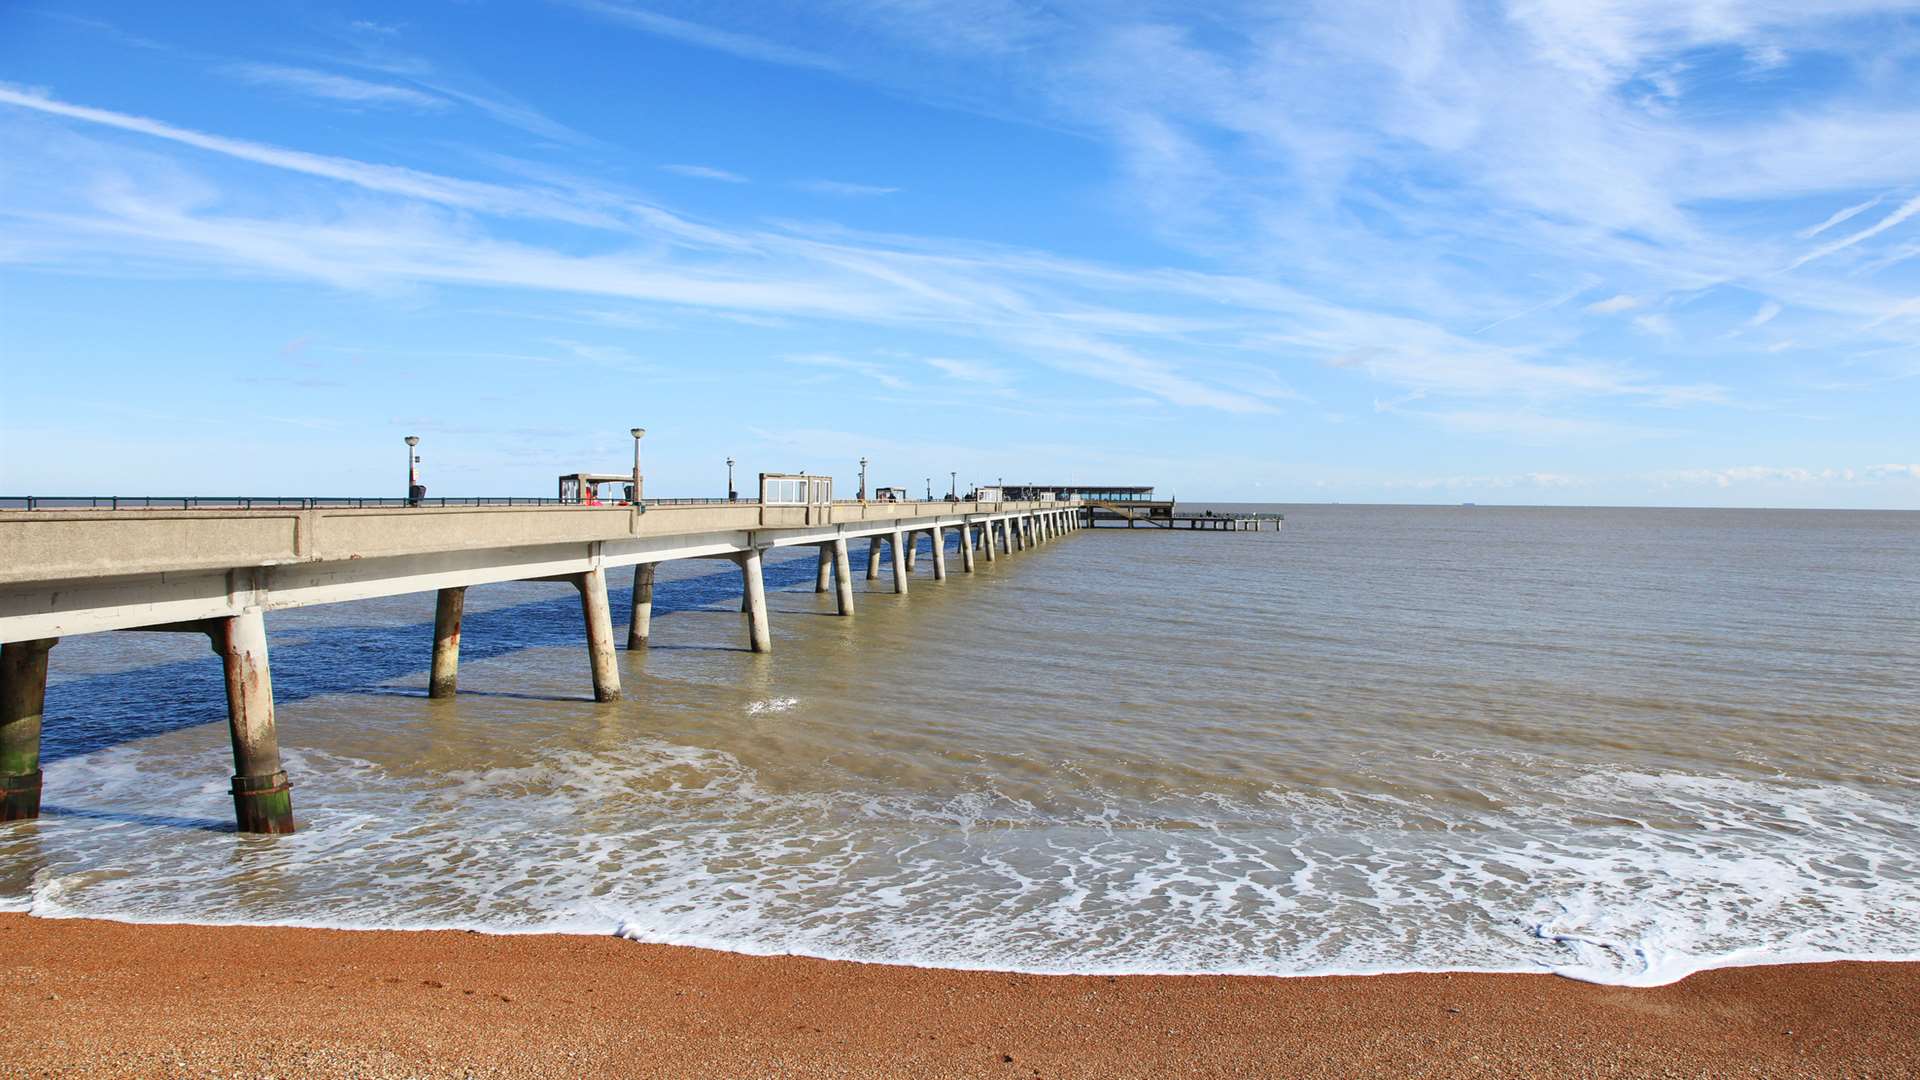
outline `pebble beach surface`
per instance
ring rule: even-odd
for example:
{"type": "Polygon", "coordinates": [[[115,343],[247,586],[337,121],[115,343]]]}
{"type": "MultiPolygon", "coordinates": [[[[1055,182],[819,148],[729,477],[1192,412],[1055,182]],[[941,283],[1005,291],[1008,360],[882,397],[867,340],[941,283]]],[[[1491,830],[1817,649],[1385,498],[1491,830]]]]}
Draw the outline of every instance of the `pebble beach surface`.
{"type": "Polygon", "coordinates": [[[0,913],[0,1034],[8,1075],[483,1076],[1044,1076],[1912,1076],[1920,1073],[1920,964],[1851,962],[1713,970],[1655,989],[1599,986],[1547,975],[1423,974],[1309,978],[1186,976],[1033,976],[740,955],[587,936],[142,925],[0,913]]]}

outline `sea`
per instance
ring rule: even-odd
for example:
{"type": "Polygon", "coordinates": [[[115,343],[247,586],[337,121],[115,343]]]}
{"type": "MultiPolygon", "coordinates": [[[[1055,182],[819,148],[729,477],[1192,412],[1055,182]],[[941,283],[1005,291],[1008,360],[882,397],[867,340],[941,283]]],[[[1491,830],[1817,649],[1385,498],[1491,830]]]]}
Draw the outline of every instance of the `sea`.
{"type": "MultiPolygon", "coordinates": [[[[515,583],[469,589],[458,698],[428,700],[432,594],[274,612],[268,617],[279,730],[301,831],[287,838],[233,832],[221,667],[201,637],[155,633],[100,634],[63,640],[51,653],[41,821],[0,827],[0,909],[134,921],[585,933],[761,954],[1026,972],[1318,974],[1423,971],[1541,972],[1611,984],[1656,985],[1716,966],[1843,959],[1920,959],[1920,513],[1776,510],[1215,505],[1213,510],[1285,513],[1283,531],[1085,530],[936,582],[924,554],[905,596],[855,554],[857,616],[843,619],[814,587],[813,549],[777,553],[767,564],[774,651],[748,652],[737,568],[723,561],[662,566],[649,648],[620,654],[623,701],[592,701],[579,600],[565,584],[515,583]]],[[[629,601],[622,570],[611,598],[619,622],[629,601]]]]}

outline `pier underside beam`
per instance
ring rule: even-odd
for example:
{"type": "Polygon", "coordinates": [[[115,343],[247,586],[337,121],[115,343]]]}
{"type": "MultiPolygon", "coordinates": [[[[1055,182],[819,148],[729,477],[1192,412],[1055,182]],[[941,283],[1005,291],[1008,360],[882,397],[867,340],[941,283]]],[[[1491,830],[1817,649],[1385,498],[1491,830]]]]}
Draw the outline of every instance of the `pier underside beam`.
{"type": "Polygon", "coordinates": [[[657,563],[635,564],[633,580],[627,649],[631,650],[647,648],[649,639],[655,577],[657,563]]]}
{"type": "Polygon", "coordinates": [[[574,576],[572,580],[581,595],[595,701],[610,702],[620,699],[621,688],[604,570],[596,568],[574,576]]]}
{"type": "Polygon", "coordinates": [[[59,640],[50,638],[7,643],[0,647],[0,823],[38,818],[42,784],[40,749],[49,650],[59,640]]]}
{"type": "Polygon", "coordinates": [[[747,606],[751,648],[754,653],[767,653],[771,651],[770,627],[765,593],[761,551],[756,548],[751,548],[737,557],[742,574],[747,606]]]}
{"type": "Polygon", "coordinates": [[[429,698],[449,698],[456,694],[465,590],[465,586],[438,589],[436,601],[434,639],[429,689],[429,698]]]}
{"type": "Polygon", "coordinates": [[[835,585],[837,613],[842,616],[852,616],[854,612],[854,598],[850,567],[850,559],[847,541],[843,538],[834,540],[831,546],[832,568],[835,585]]]}
{"type": "Polygon", "coordinates": [[[235,769],[231,787],[238,830],[245,833],[289,834],[295,831],[287,776],[282,769],[277,740],[269,659],[263,614],[255,609],[236,616],[212,621],[207,631],[213,651],[222,658],[235,769]]]}

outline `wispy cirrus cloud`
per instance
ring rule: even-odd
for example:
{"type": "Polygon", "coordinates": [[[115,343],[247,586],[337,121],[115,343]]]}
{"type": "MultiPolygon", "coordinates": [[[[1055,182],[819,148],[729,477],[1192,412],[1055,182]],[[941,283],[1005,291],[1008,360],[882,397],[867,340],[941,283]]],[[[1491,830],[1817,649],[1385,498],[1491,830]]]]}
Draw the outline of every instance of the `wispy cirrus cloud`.
{"type": "Polygon", "coordinates": [[[658,167],[663,171],[691,178],[709,180],[734,184],[743,184],[749,182],[747,177],[731,171],[710,166],[695,164],[664,164],[658,167]]]}
{"type": "Polygon", "coordinates": [[[830,55],[788,45],[750,33],[723,29],[609,0],[569,0],[572,6],[601,17],[653,35],[726,53],[745,59],[827,71],[842,71],[842,64],[830,55]]]}
{"type": "Polygon", "coordinates": [[[829,180],[807,180],[796,182],[793,186],[801,190],[820,194],[849,197],[873,197],[897,193],[901,188],[895,187],[829,180]]]}
{"type": "Polygon", "coordinates": [[[300,95],[349,106],[365,106],[437,111],[451,106],[444,98],[415,89],[370,81],[309,68],[263,63],[245,63],[226,66],[223,70],[232,77],[254,84],[287,90],[300,95]]]}

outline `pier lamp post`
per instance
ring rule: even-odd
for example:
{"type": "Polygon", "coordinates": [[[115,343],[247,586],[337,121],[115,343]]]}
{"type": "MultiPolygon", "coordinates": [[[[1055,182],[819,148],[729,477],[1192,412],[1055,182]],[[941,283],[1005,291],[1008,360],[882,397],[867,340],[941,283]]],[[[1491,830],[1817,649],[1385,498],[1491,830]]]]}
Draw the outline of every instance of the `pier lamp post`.
{"type": "Polygon", "coordinates": [[[407,500],[408,505],[418,506],[422,496],[419,490],[418,467],[420,459],[414,451],[420,441],[418,435],[408,435],[403,438],[407,448],[408,467],[407,500]]]}
{"type": "Polygon", "coordinates": [[[926,480],[926,499],[929,503],[932,501],[931,490],[931,479],[929,476],[926,480]]]}
{"type": "Polygon", "coordinates": [[[735,488],[734,475],[735,459],[729,456],[726,460],[726,465],[728,470],[727,489],[729,502],[737,502],[737,492],[735,488]]]}
{"type": "Polygon", "coordinates": [[[950,492],[949,501],[957,501],[957,469],[950,472],[950,492]]]}
{"type": "Polygon", "coordinates": [[[632,493],[631,501],[638,511],[644,512],[640,442],[645,433],[645,428],[635,427],[630,429],[634,442],[632,493]]]}
{"type": "Polygon", "coordinates": [[[859,460],[860,472],[860,479],[858,497],[859,501],[864,504],[867,500],[867,473],[868,459],[864,456],[859,460]]]}

